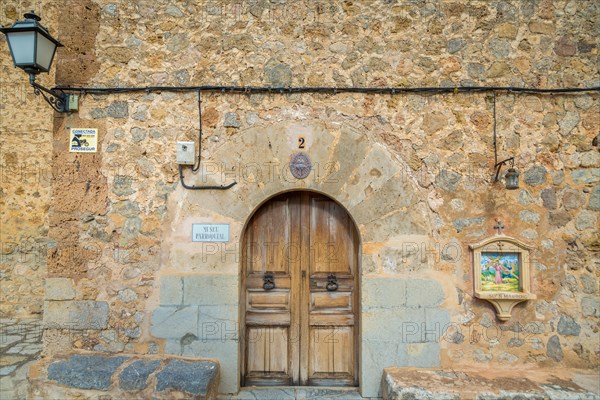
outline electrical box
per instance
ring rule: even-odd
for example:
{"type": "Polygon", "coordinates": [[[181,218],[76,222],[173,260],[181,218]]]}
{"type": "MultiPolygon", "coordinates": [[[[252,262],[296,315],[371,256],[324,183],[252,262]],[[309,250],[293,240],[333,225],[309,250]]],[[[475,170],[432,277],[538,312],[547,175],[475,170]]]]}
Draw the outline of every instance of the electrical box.
{"type": "Polygon", "coordinates": [[[183,165],[194,165],[196,160],[195,147],[195,142],[190,142],[178,141],[176,151],[176,159],[178,164],[183,165]]]}
{"type": "Polygon", "coordinates": [[[67,105],[68,107],[68,111],[78,111],[79,108],[78,105],[79,96],[77,95],[70,94],[69,96],[68,94],[68,101],[67,105]]]}

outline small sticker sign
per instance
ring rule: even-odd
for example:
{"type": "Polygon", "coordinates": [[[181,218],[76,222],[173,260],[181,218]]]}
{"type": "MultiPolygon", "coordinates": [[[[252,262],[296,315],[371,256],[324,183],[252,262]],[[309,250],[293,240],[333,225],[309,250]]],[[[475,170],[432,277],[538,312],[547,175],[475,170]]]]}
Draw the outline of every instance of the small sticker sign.
{"type": "Polygon", "coordinates": [[[97,129],[93,128],[70,128],[70,140],[69,151],[72,152],[93,153],[97,152],[97,129]]]}
{"type": "Polygon", "coordinates": [[[192,224],[192,242],[229,242],[229,224],[192,224]]]}

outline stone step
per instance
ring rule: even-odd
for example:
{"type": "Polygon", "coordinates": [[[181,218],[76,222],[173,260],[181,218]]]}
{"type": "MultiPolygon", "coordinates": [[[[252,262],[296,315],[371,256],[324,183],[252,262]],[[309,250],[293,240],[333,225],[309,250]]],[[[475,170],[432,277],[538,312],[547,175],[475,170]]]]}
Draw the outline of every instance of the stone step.
{"type": "Polygon", "coordinates": [[[324,400],[365,400],[360,394],[358,388],[322,387],[303,387],[290,386],[286,387],[243,387],[237,395],[220,395],[218,399],[227,400],[324,400]]]}

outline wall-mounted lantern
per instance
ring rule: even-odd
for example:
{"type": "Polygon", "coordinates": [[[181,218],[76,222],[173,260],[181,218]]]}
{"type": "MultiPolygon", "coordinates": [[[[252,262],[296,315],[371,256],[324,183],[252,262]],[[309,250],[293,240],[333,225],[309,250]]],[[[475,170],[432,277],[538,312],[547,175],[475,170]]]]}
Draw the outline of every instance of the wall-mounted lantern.
{"type": "Polygon", "coordinates": [[[5,33],[14,65],[22,69],[29,74],[29,79],[36,95],[41,95],[56,111],[61,112],[73,111],[77,109],[77,96],[69,95],[59,91],[48,89],[35,82],[36,75],[42,72],[46,73],[50,70],[57,48],[63,46],[59,41],[52,37],[47,29],[40,24],[41,18],[33,12],[24,14],[25,19],[16,22],[10,27],[1,27],[0,32],[5,33]]]}
{"type": "Polygon", "coordinates": [[[512,168],[509,168],[505,176],[505,185],[506,189],[510,190],[514,190],[519,188],[519,174],[515,168],[511,167],[512,168]]]}
{"type": "Polygon", "coordinates": [[[511,166],[507,171],[505,175],[505,186],[507,190],[514,190],[519,188],[519,175],[518,171],[514,167],[514,157],[512,157],[495,164],[496,170],[495,182],[500,179],[500,173],[502,165],[510,161],[511,162],[511,166]]]}

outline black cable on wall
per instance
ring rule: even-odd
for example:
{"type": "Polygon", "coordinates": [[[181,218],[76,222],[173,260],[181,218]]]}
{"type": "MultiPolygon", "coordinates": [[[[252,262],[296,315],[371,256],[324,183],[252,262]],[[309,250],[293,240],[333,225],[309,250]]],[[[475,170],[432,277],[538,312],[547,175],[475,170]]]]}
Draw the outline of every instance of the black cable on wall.
{"type": "MultiPolygon", "coordinates": [[[[304,93],[327,93],[331,94],[350,93],[379,94],[388,94],[392,95],[410,93],[428,93],[433,94],[452,93],[456,94],[461,93],[490,92],[494,93],[494,117],[495,115],[495,101],[496,93],[500,91],[504,92],[538,94],[600,92],[600,86],[579,88],[551,88],[547,89],[505,86],[472,86],[450,87],[385,87],[381,88],[371,87],[274,87],[206,85],[202,86],[157,86],[112,88],[70,87],[58,86],[53,89],[65,92],[78,92],[82,94],[108,95],[112,94],[142,92],[160,92],[164,91],[177,92],[198,92],[199,133],[199,149],[197,159],[197,165],[192,166],[192,172],[197,172],[201,165],[202,123],[201,92],[254,94],[259,93],[285,94],[304,93]]],[[[183,167],[179,164],[179,173],[180,181],[183,187],[190,190],[226,190],[237,184],[235,181],[227,185],[217,186],[205,186],[187,185],[184,180],[183,167]]],[[[495,126],[494,129],[494,148],[496,151],[495,134],[495,126]]],[[[495,159],[497,163],[497,153],[495,159]]]]}
{"type": "Polygon", "coordinates": [[[158,86],[113,88],[87,87],[72,87],[58,86],[53,89],[68,92],[74,92],[94,94],[109,94],[139,92],[159,92],[163,91],[184,92],[206,92],[239,93],[253,94],[258,93],[288,94],[295,93],[328,93],[332,94],[345,93],[401,94],[406,93],[459,93],[482,92],[497,92],[501,91],[519,93],[545,93],[549,94],[560,93],[600,92],[600,86],[577,88],[536,88],[505,86],[468,86],[446,87],[328,87],[283,87],[261,86],[234,86],[205,85],[201,86],[158,86]]]}

